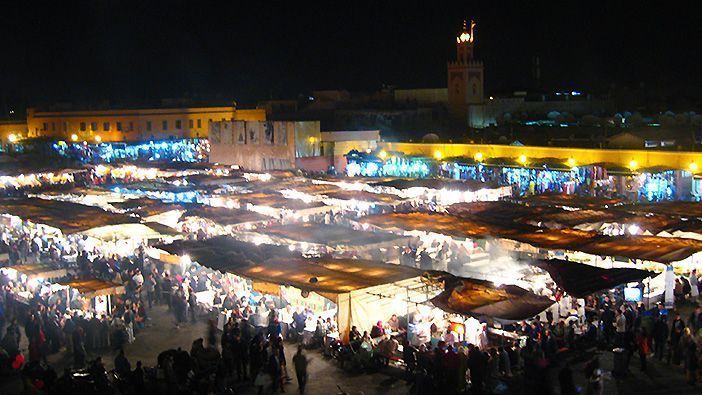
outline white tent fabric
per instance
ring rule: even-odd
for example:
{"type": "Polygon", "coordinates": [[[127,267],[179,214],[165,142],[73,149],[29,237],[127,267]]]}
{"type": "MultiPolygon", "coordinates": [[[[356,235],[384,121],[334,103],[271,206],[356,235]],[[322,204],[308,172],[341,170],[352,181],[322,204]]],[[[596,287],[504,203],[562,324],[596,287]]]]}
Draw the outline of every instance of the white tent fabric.
{"type": "Polygon", "coordinates": [[[416,306],[425,302],[440,293],[441,289],[426,285],[419,276],[396,282],[357,290],[348,293],[338,294],[337,299],[339,331],[344,341],[348,341],[348,335],[352,326],[356,326],[360,332],[370,331],[371,327],[379,321],[386,322],[392,314],[405,315],[415,311],[416,306]]]}

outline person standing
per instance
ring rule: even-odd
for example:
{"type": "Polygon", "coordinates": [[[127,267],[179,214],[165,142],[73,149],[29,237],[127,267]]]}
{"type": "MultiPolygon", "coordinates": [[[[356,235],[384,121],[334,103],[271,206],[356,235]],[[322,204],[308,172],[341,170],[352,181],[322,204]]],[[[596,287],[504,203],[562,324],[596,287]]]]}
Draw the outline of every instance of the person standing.
{"type": "Polygon", "coordinates": [[[74,368],[82,368],[85,364],[86,353],[84,343],[83,327],[78,326],[73,332],[72,336],[73,346],[74,368]]]}
{"type": "Polygon", "coordinates": [[[156,282],[151,273],[149,273],[146,280],[145,281],[145,288],[146,290],[149,309],[151,309],[154,301],[155,301],[155,290],[156,282]]]}
{"type": "Polygon", "coordinates": [[[672,360],[675,365],[679,365],[681,361],[682,357],[681,358],[680,339],[682,338],[685,325],[678,313],[677,312],[671,327],[670,336],[671,343],[672,349],[672,360]]]}
{"type": "Polygon", "coordinates": [[[691,302],[696,303],[697,298],[699,295],[699,287],[698,289],[699,281],[697,275],[696,269],[693,269],[690,274],[689,279],[690,286],[691,290],[691,302]]]}
{"type": "Polygon", "coordinates": [[[300,344],[296,353],[293,357],[293,362],[298,382],[300,394],[304,394],[306,384],[308,379],[308,375],[307,368],[309,362],[307,358],[303,353],[303,346],[300,344]]]}
{"type": "Polygon", "coordinates": [[[637,347],[640,359],[640,369],[643,373],[647,371],[647,363],[646,358],[649,352],[648,339],[647,333],[646,332],[646,328],[642,327],[637,337],[636,342],[637,347]]]}
{"type": "Polygon", "coordinates": [[[660,362],[664,356],[665,347],[668,337],[668,329],[666,321],[666,316],[662,314],[656,322],[653,329],[654,349],[655,355],[660,362]]]}
{"type": "Polygon", "coordinates": [[[188,307],[190,312],[191,320],[192,323],[196,323],[196,317],[197,299],[194,292],[192,288],[188,287],[188,307]]]}

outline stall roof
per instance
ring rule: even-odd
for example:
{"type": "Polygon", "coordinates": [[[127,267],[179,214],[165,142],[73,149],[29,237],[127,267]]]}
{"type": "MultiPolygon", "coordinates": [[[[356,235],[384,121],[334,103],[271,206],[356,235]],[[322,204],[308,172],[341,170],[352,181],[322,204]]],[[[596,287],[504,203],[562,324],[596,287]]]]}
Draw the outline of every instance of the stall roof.
{"type": "Polygon", "coordinates": [[[587,208],[594,209],[605,208],[623,204],[624,200],[613,198],[606,198],[584,197],[566,194],[541,194],[518,199],[527,204],[537,204],[551,206],[564,207],[587,208]]]}
{"type": "Polygon", "coordinates": [[[487,281],[463,278],[459,278],[455,285],[449,285],[446,290],[430,300],[432,303],[443,310],[449,312],[464,315],[493,318],[503,320],[515,321],[530,318],[540,313],[554,303],[550,298],[537,295],[515,285],[503,285],[499,286],[487,281]]]}
{"type": "Polygon", "coordinates": [[[403,190],[401,189],[416,188],[414,187],[439,190],[443,189],[475,192],[484,189],[489,189],[497,187],[496,184],[491,184],[482,182],[475,180],[458,180],[431,178],[421,179],[412,178],[413,179],[400,178],[386,181],[372,183],[371,186],[378,187],[389,187],[403,190]]]}
{"type": "Polygon", "coordinates": [[[215,186],[238,184],[246,184],[247,180],[239,173],[233,174],[219,176],[214,174],[201,174],[186,176],[189,183],[202,187],[215,186]]]}
{"type": "Polygon", "coordinates": [[[90,298],[97,296],[103,296],[121,294],[125,293],[125,288],[123,285],[114,283],[99,279],[87,279],[83,280],[75,279],[74,280],[64,281],[60,281],[59,284],[77,289],[83,296],[90,298]]]}
{"type": "Polygon", "coordinates": [[[387,242],[397,240],[404,239],[404,237],[390,233],[358,231],[345,226],[320,224],[306,222],[306,223],[283,225],[269,227],[262,231],[264,233],[287,239],[318,244],[333,245],[343,245],[360,246],[387,242]]]}
{"type": "Polygon", "coordinates": [[[520,226],[524,224],[533,224],[539,222],[556,224],[548,227],[568,228],[582,224],[612,222],[632,224],[637,224],[643,229],[656,233],[672,227],[678,223],[679,219],[658,215],[639,215],[616,209],[594,209],[566,210],[557,207],[524,205],[506,201],[496,201],[492,202],[477,202],[453,204],[446,209],[448,213],[466,219],[471,219],[502,226],[511,226],[516,223],[520,226]]]}
{"type": "Polygon", "coordinates": [[[584,297],[600,290],[613,288],[619,285],[630,282],[637,282],[654,275],[656,273],[632,268],[618,268],[606,269],[580,263],[554,259],[555,260],[540,260],[532,262],[531,264],[547,271],[558,286],[570,294],[577,297],[584,297]]]}
{"type": "Polygon", "coordinates": [[[341,188],[335,185],[325,183],[321,184],[307,183],[305,184],[292,186],[289,188],[301,193],[314,194],[326,194],[334,192],[341,191],[341,188]]]}
{"type": "Polygon", "coordinates": [[[25,198],[21,199],[14,199],[0,200],[0,213],[9,214],[39,224],[47,225],[58,229],[67,234],[79,232],[94,228],[103,226],[138,222],[137,218],[121,214],[108,212],[97,207],[56,200],[47,200],[36,198],[25,198]]]}
{"type": "Polygon", "coordinates": [[[413,231],[413,230],[437,233],[449,236],[463,238],[468,237],[477,238],[488,237],[501,231],[491,225],[478,223],[474,221],[464,220],[455,216],[444,214],[428,212],[410,212],[408,213],[393,213],[367,216],[359,219],[360,223],[367,223],[388,230],[402,230],[413,231]]]}
{"type": "Polygon", "coordinates": [[[15,177],[22,175],[39,174],[51,173],[58,174],[72,174],[85,172],[87,170],[83,168],[71,168],[52,166],[39,165],[36,163],[26,162],[7,162],[0,164],[0,176],[15,177]]]}
{"type": "Polygon", "coordinates": [[[172,203],[167,203],[157,199],[141,198],[131,199],[120,202],[111,203],[112,206],[116,208],[134,213],[142,217],[147,217],[156,215],[175,210],[184,210],[183,206],[172,203]]]}
{"type": "Polygon", "coordinates": [[[606,236],[593,232],[570,229],[545,229],[488,224],[469,219],[443,214],[423,212],[412,212],[410,213],[395,213],[378,215],[361,218],[359,222],[368,223],[386,229],[416,230],[443,234],[449,236],[479,238],[496,237],[526,243],[538,248],[579,251],[600,256],[620,256],[632,259],[649,260],[666,264],[682,260],[697,252],[702,251],[702,241],[691,239],[658,237],[654,236],[606,236]]]}
{"type": "Polygon", "coordinates": [[[223,207],[217,207],[202,205],[191,205],[182,217],[197,217],[211,220],[220,225],[232,225],[251,222],[269,221],[272,218],[258,213],[245,210],[235,209],[231,209],[223,207]]]}
{"type": "Polygon", "coordinates": [[[420,276],[423,272],[413,268],[374,261],[349,259],[335,259],[327,257],[317,258],[305,258],[299,253],[290,251],[287,247],[267,245],[257,245],[241,242],[227,236],[221,236],[199,241],[180,241],[157,247],[173,254],[189,254],[192,260],[213,269],[231,273],[255,280],[296,287],[301,289],[323,293],[344,293],[373,286],[385,284],[420,276]]]}
{"type": "Polygon", "coordinates": [[[106,241],[117,240],[123,240],[135,238],[140,239],[159,239],[168,236],[177,236],[182,235],[174,229],[164,225],[152,222],[145,223],[130,223],[124,224],[108,225],[89,229],[79,233],[95,238],[106,241]]]}
{"type": "Polygon", "coordinates": [[[632,212],[647,214],[656,214],[672,216],[687,217],[698,217],[702,218],[702,205],[698,202],[667,201],[665,202],[661,202],[646,204],[629,205],[621,207],[621,210],[632,212]]]}
{"type": "Polygon", "coordinates": [[[105,186],[105,188],[112,190],[118,188],[122,190],[134,191],[138,190],[156,192],[171,192],[175,193],[192,191],[196,189],[189,186],[178,186],[167,182],[157,181],[141,181],[129,183],[118,183],[105,186]]]}
{"type": "Polygon", "coordinates": [[[333,192],[327,192],[323,194],[332,199],[347,200],[353,200],[372,203],[387,204],[396,203],[401,200],[398,196],[389,194],[379,193],[374,193],[366,191],[341,190],[333,192]]]}
{"type": "Polygon", "coordinates": [[[28,279],[39,278],[48,279],[62,277],[67,274],[67,270],[63,268],[59,268],[46,263],[37,263],[33,264],[26,264],[10,266],[6,267],[6,268],[14,270],[27,276],[28,279]]]}
{"type": "Polygon", "coordinates": [[[259,193],[252,193],[239,195],[235,197],[240,203],[244,204],[248,203],[257,206],[263,206],[281,209],[298,210],[302,210],[310,208],[321,207],[325,206],[325,204],[321,202],[307,202],[297,199],[288,199],[278,193],[257,192],[259,193]]]}

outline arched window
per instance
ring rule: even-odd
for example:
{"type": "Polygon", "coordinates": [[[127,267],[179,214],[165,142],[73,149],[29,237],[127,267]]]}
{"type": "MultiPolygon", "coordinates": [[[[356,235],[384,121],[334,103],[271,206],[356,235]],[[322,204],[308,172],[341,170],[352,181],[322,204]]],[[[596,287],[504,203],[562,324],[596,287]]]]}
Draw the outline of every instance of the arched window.
{"type": "Polygon", "coordinates": [[[474,82],[472,86],[472,91],[473,95],[477,95],[477,86],[474,82]]]}

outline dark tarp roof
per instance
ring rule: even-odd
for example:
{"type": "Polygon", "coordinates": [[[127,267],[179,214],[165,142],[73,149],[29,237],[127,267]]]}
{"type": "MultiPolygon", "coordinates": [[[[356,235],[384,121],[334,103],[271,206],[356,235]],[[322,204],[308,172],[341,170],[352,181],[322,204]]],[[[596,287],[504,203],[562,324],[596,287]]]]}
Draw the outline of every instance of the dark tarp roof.
{"type": "Polygon", "coordinates": [[[136,214],[142,217],[147,217],[160,214],[174,210],[184,210],[183,206],[172,203],[166,203],[157,199],[140,198],[136,199],[131,199],[121,202],[115,202],[110,204],[119,209],[125,210],[136,214]]]}
{"type": "Polygon", "coordinates": [[[570,229],[542,229],[533,227],[504,224],[496,225],[450,215],[424,212],[412,212],[408,213],[394,213],[369,216],[359,219],[363,223],[368,223],[386,229],[418,230],[443,234],[454,237],[486,238],[491,237],[507,239],[526,243],[538,248],[579,251],[600,256],[616,256],[660,262],[665,264],[682,260],[697,252],[702,251],[702,241],[691,239],[659,237],[655,236],[606,236],[593,232],[570,229]]]}
{"type": "Polygon", "coordinates": [[[368,202],[372,203],[389,204],[402,200],[398,196],[390,194],[376,193],[365,191],[340,190],[333,192],[327,192],[323,194],[330,198],[344,200],[354,200],[368,202]]]}
{"type": "Polygon", "coordinates": [[[75,233],[103,226],[138,222],[137,218],[121,214],[108,212],[97,207],[90,206],[69,202],[54,200],[47,200],[36,198],[26,198],[14,200],[0,200],[0,212],[16,216],[24,220],[29,220],[35,223],[47,225],[59,229],[66,234],[75,233]]]}
{"type": "Polygon", "coordinates": [[[465,191],[477,191],[483,189],[495,188],[497,184],[491,184],[482,182],[475,180],[457,180],[432,178],[420,179],[394,179],[370,184],[371,186],[382,187],[390,187],[398,189],[406,189],[416,187],[420,187],[439,190],[443,189],[465,191]]]}
{"type": "Polygon", "coordinates": [[[607,269],[579,263],[554,259],[552,260],[543,260],[533,261],[531,264],[547,271],[558,286],[570,294],[577,297],[584,297],[595,292],[606,289],[610,289],[625,283],[637,281],[637,282],[656,274],[652,272],[630,268],[617,268],[607,269]]]}
{"type": "Polygon", "coordinates": [[[668,201],[670,202],[662,202],[647,204],[629,205],[621,207],[622,210],[646,214],[650,213],[673,216],[688,217],[702,217],[702,203],[696,202],[668,201]]]}
{"type": "Polygon", "coordinates": [[[593,209],[609,207],[625,203],[622,199],[608,198],[582,197],[576,195],[548,193],[546,194],[534,195],[518,199],[521,201],[528,204],[538,204],[550,206],[563,206],[581,208],[591,208],[593,209]]]}
{"type": "Polygon", "coordinates": [[[305,290],[326,293],[342,293],[403,280],[419,276],[423,273],[417,269],[374,261],[350,259],[335,259],[327,257],[315,258],[305,258],[298,252],[291,252],[286,246],[258,245],[241,242],[227,236],[221,236],[199,241],[179,241],[157,247],[174,255],[188,254],[192,260],[212,269],[228,272],[255,280],[296,287],[305,290]]]}
{"type": "Polygon", "coordinates": [[[498,233],[502,230],[489,224],[481,224],[474,221],[468,221],[451,215],[428,212],[409,212],[407,213],[394,213],[368,216],[358,219],[362,223],[366,223],[377,226],[383,229],[396,230],[417,230],[442,234],[454,237],[463,238],[467,237],[478,238],[488,237],[498,233]]]}
{"type": "Polygon", "coordinates": [[[264,206],[281,209],[283,208],[291,210],[302,210],[312,208],[326,206],[321,202],[313,202],[307,203],[298,199],[289,199],[278,193],[273,193],[260,192],[256,193],[252,193],[239,195],[235,197],[241,204],[245,204],[249,203],[258,206],[264,206]]]}
{"type": "Polygon", "coordinates": [[[212,174],[200,174],[187,176],[186,178],[189,183],[202,187],[209,186],[231,185],[234,184],[246,184],[247,180],[243,176],[239,174],[230,174],[231,175],[223,176],[219,176],[212,174]]]}
{"type": "Polygon", "coordinates": [[[319,224],[306,222],[306,223],[282,225],[269,227],[261,231],[264,233],[287,239],[318,244],[359,246],[387,242],[394,240],[400,240],[405,238],[396,234],[379,232],[366,232],[352,229],[346,226],[319,224]]]}
{"type": "Polygon", "coordinates": [[[448,312],[464,315],[483,317],[489,317],[501,320],[515,321],[530,318],[540,313],[554,303],[550,298],[537,295],[515,285],[506,285],[496,286],[491,282],[473,279],[459,278],[458,281],[449,285],[442,293],[431,299],[432,304],[448,312]]]}
{"type": "Polygon", "coordinates": [[[456,203],[447,208],[447,213],[463,218],[475,220],[496,225],[508,226],[538,223],[542,222],[544,227],[555,228],[567,228],[588,223],[614,222],[636,224],[642,228],[656,234],[663,230],[672,228],[680,221],[678,219],[660,215],[646,215],[634,214],[618,209],[592,209],[566,210],[557,207],[539,206],[529,206],[506,201],[489,202],[456,203]]]}
{"type": "Polygon", "coordinates": [[[235,209],[231,209],[223,207],[217,207],[202,205],[189,205],[188,209],[182,217],[198,217],[208,219],[220,225],[233,225],[242,223],[253,222],[267,221],[271,220],[271,217],[247,210],[235,209]]]}

